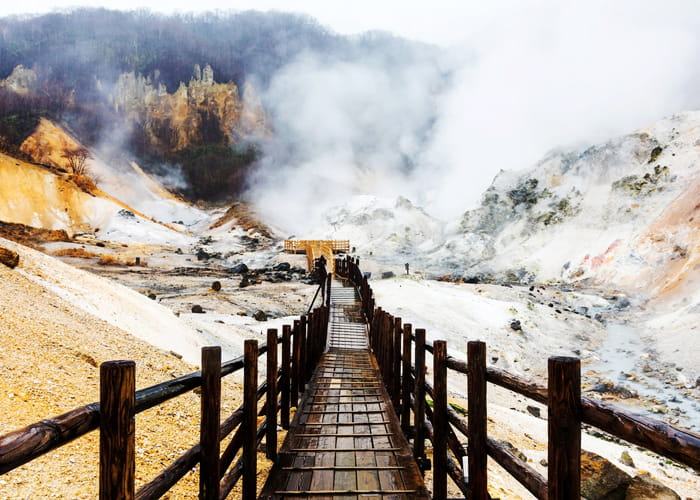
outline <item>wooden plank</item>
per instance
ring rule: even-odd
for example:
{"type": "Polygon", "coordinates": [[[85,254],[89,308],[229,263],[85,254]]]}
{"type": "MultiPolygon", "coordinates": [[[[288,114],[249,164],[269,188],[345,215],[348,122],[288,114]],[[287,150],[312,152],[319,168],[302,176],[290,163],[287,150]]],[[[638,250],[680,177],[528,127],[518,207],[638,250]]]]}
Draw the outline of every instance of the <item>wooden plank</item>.
{"type": "MultiPolygon", "coordinates": [[[[355,452],[357,472],[357,489],[370,490],[380,488],[378,473],[378,469],[370,469],[377,467],[374,451],[370,451],[374,448],[374,441],[373,437],[362,437],[353,438],[355,448],[364,448],[368,451],[357,451],[355,452]]],[[[365,413],[367,409],[367,403],[362,402],[353,404],[353,408],[359,412],[353,415],[353,422],[355,422],[353,429],[355,433],[368,433],[370,429],[369,423],[371,419],[369,414],[365,413]]],[[[378,418],[384,418],[382,415],[373,414],[378,418]]]]}
{"type": "MultiPolygon", "coordinates": [[[[335,463],[335,452],[333,450],[336,446],[336,438],[331,436],[327,436],[319,438],[315,453],[314,467],[320,467],[333,466],[335,463]]],[[[310,490],[327,490],[333,488],[333,471],[316,469],[312,473],[312,477],[310,486],[310,490]]],[[[318,425],[323,425],[321,432],[330,432],[337,431],[337,414],[325,414],[319,416],[321,421],[318,425]]],[[[332,496],[318,496],[322,500],[330,500],[332,496]]]]}

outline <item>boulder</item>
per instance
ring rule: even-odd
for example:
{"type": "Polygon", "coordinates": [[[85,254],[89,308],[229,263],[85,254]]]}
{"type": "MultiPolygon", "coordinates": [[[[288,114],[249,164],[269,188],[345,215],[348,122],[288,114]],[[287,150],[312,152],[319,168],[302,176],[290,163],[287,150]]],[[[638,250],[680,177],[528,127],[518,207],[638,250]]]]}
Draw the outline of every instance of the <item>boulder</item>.
{"type": "Polygon", "coordinates": [[[249,270],[248,266],[244,263],[240,263],[231,268],[230,272],[234,274],[244,274],[248,272],[249,270]]]}
{"type": "Polygon", "coordinates": [[[1,247],[0,248],[0,263],[1,263],[10,268],[13,269],[19,264],[19,254],[11,250],[1,247]]]}
{"type": "Polygon", "coordinates": [[[634,461],[628,451],[624,450],[626,451],[623,451],[620,458],[620,462],[624,465],[631,467],[635,467],[634,461]]]}
{"type": "Polygon", "coordinates": [[[268,317],[266,313],[261,310],[259,310],[254,313],[253,317],[258,321],[263,322],[263,321],[267,321],[268,317]]]}
{"type": "Polygon", "coordinates": [[[530,405],[529,404],[526,408],[527,412],[533,416],[538,417],[536,418],[541,418],[541,413],[540,408],[530,405]]]}
{"type": "Polygon", "coordinates": [[[386,272],[382,272],[382,279],[386,279],[393,278],[395,275],[396,274],[392,271],[384,271],[386,272]]]}
{"type": "Polygon", "coordinates": [[[625,500],[681,500],[681,497],[669,488],[645,474],[640,474],[632,479],[626,493],[625,500]]]}
{"type": "Polygon", "coordinates": [[[516,319],[515,319],[510,322],[510,328],[515,331],[522,331],[522,326],[520,321],[516,319]]]}
{"type": "Polygon", "coordinates": [[[625,399],[634,398],[638,396],[636,392],[629,389],[621,385],[617,385],[609,381],[605,381],[595,385],[595,386],[589,390],[593,392],[606,393],[613,394],[625,399]]]}
{"type": "Polygon", "coordinates": [[[214,281],[211,288],[215,291],[217,292],[221,290],[222,286],[220,281],[214,281]]]}
{"type": "Polygon", "coordinates": [[[291,265],[287,262],[281,262],[273,267],[274,272],[275,271],[281,271],[286,272],[291,270],[291,265]]]}
{"type": "Polygon", "coordinates": [[[251,284],[250,280],[246,277],[243,277],[239,285],[240,288],[244,288],[250,286],[251,284]]]}
{"type": "Polygon", "coordinates": [[[201,305],[195,304],[197,305],[193,305],[191,309],[192,313],[204,313],[204,311],[201,305]]]}
{"type": "Polygon", "coordinates": [[[211,256],[209,253],[202,249],[199,249],[196,254],[197,260],[201,261],[204,260],[208,260],[211,256]]]}
{"type": "Polygon", "coordinates": [[[627,474],[606,459],[594,453],[582,449],[581,460],[581,496],[588,500],[625,500],[625,494],[628,486],[632,480],[631,476],[627,474]]]}

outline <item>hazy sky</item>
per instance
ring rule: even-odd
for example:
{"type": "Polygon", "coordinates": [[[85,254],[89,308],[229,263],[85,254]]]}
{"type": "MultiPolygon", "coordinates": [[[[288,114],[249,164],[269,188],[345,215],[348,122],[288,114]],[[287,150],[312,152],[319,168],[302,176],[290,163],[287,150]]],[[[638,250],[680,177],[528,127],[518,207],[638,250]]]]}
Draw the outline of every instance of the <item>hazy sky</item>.
{"type": "MultiPolygon", "coordinates": [[[[483,23],[488,23],[502,11],[518,3],[513,0],[468,1],[450,0],[408,0],[398,1],[356,0],[352,2],[335,0],[235,0],[227,3],[216,0],[150,0],[35,0],[29,3],[5,1],[0,3],[0,15],[46,12],[74,7],[103,7],[122,10],[146,9],[163,13],[220,10],[274,10],[303,12],[309,14],[340,33],[354,33],[370,30],[380,30],[389,31],[409,38],[446,45],[457,43],[466,35],[465,26],[475,27],[483,23]]],[[[530,6],[541,2],[530,1],[530,6]]]]}

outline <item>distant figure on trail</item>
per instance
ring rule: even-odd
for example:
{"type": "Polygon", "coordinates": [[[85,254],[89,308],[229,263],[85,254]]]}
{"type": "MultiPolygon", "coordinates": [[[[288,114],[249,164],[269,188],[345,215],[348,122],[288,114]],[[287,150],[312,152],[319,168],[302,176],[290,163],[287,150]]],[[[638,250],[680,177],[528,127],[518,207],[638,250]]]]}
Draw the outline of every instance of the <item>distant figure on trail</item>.
{"type": "Polygon", "coordinates": [[[326,266],[327,260],[322,254],[319,258],[315,259],[314,265],[314,269],[313,269],[310,277],[317,283],[321,283],[326,278],[327,272],[326,266]]]}
{"type": "Polygon", "coordinates": [[[409,263],[405,263],[406,276],[407,275],[411,274],[409,272],[409,263]]]}

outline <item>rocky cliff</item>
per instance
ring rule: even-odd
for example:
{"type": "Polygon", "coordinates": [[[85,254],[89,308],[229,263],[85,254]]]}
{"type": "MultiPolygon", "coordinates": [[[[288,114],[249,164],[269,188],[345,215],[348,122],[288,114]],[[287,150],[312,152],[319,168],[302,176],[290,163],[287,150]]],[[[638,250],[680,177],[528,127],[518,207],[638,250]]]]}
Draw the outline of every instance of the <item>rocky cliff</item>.
{"type": "Polygon", "coordinates": [[[194,145],[211,144],[235,144],[243,140],[265,134],[266,130],[264,110],[251,85],[246,83],[241,96],[237,86],[232,82],[216,83],[211,66],[207,65],[202,69],[197,65],[194,69],[194,74],[188,83],[181,82],[178,88],[170,94],[164,85],[152,79],[133,72],[122,74],[110,94],[110,103],[116,112],[124,116],[144,133],[143,141],[157,151],[163,153],[175,152],[194,145]]]}
{"type": "Polygon", "coordinates": [[[484,195],[480,206],[467,212],[446,236],[445,248],[461,248],[465,250],[450,265],[454,271],[470,275],[494,276],[502,279],[526,281],[559,280],[617,287],[628,290],[654,292],[669,291],[678,274],[689,272],[694,266],[697,226],[695,210],[700,171],[700,113],[686,111],[631,134],[579,151],[553,152],[529,170],[500,173],[484,195]]]}

